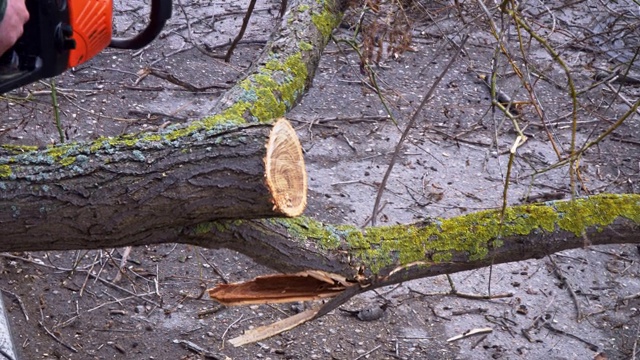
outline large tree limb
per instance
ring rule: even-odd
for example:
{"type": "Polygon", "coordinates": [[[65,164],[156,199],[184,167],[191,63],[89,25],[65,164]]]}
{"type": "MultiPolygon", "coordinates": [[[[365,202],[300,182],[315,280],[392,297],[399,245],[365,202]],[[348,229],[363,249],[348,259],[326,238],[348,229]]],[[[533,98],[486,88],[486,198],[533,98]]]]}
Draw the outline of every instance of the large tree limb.
{"type": "Polygon", "coordinates": [[[215,236],[220,246],[236,250],[273,269],[289,273],[312,269],[338,274],[350,279],[364,279],[376,287],[414,279],[474,269],[490,265],[539,258],[559,251],[587,246],[620,243],[640,243],[640,195],[615,195],[603,194],[573,201],[559,201],[550,203],[514,206],[507,209],[503,218],[500,210],[487,210],[448,219],[437,219],[431,222],[360,229],[356,227],[324,224],[310,218],[282,219],[236,222],[218,222],[205,227],[185,229],[180,241],[200,245],[211,244],[211,238],[215,236]]]}
{"type": "Polygon", "coordinates": [[[79,145],[73,150],[67,149],[67,159],[75,159],[72,163],[64,165],[46,164],[31,159],[33,154],[15,157],[21,160],[21,165],[13,167],[9,181],[0,181],[0,226],[2,233],[0,248],[10,250],[18,243],[23,250],[65,249],[113,247],[154,242],[175,241],[180,228],[216,219],[229,218],[255,218],[275,216],[296,216],[302,213],[306,202],[306,175],[301,149],[294,130],[285,119],[273,125],[257,125],[220,132],[200,138],[185,139],[178,148],[164,142],[150,142],[138,145],[135,149],[123,147],[109,151],[97,151],[93,153],[85,146],[79,145]]]}
{"type": "Polygon", "coordinates": [[[483,211],[453,218],[409,225],[399,225],[361,229],[351,226],[326,225],[308,218],[218,223],[213,227],[187,230],[183,238],[189,243],[202,244],[213,234],[219,239],[223,238],[221,245],[243,252],[259,262],[289,274],[263,277],[239,284],[225,284],[209,290],[210,297],[229,305],[272,302],[311,300],[329,297],[333,299],[304,313],[267,326],[255,329],[230,341],[237,346],[266,338],[328,313],[358,294],[374,289],[415,279],[475,269],[495,264],[539,258],[559,251],[591,245],[622,243],[640,243],[640,195],[611,195],[605,194],[578,200],[510,207],[503,212],[496,210],[483,211]]]}
{"type": "Polygon", "coordinates": [[[15,244],[26,250],[96,248],[176,241],[182,227],[223,218],[258,218],[274,216],[297,216],[303,211],[306,200],[306,178],[299,145],[294,131],[287,125],[271,129],[271,124],[297,103],[310,83],[331,30],[338,24],[345,1],[310,2],[294,1],[273,37],[245,79],[230,90],[212,111],[212,116],[183,125],[173,126],[158,132],[131,134],[88,142],[64,144],[44,149],[11,146],[0,150],[0,227],[3,231],[0,249],[16,249],[15,244]]]}

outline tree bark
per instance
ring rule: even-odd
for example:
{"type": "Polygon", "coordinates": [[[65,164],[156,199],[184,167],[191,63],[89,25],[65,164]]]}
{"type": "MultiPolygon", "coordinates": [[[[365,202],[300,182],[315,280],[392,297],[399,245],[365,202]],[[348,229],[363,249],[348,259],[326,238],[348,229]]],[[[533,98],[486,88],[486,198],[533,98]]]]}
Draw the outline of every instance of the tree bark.
{"type": "Polygon", "coordinates": [[[216,247],[229,248],[245,254],[261,264],[284,273],[292,273],[312,269],[340,275],[346,278],[363,280],[378,287],[415,279],[475,269],[495,264],[538,258],[564,250],[595,245],[630,243],[640,243],[640,195],[617,195],[603,194],[577,200],[515,206],[506,209],[504,217],[501,210],[482,211],[448,219],[437,219],[432,222],[367,228],[323,223],[307,218],[218,222],[207,231],[194,228],[184,228],[180,240],[190,244],[205,246],[215,237],[216,247]]]}
{"type": "Polygon", "coordinates": [[[18,158],[20,166],[14,166],[10,175],[0,182],[0,227],[2,231],[0,246],[3,251],[113,247],[173,241],[181,228],[216,219],[239,219],[300,215],[305,207],[307,182],[301,148],[294,130],[284,118],[272,125],[254,125],[182,141],[179,148],[162,141],[139,142],[135,147],[102,148],[93,152],[87,145],[66,148],[65,159],[75,159],[69,165],[37,160],[30,154],[18,158]]]}
{"type": "Polygon", "coordinates": [[[281,117],[297,103],[310,84],[331,31],[339,22],[346,1],[322,2],[297,0],[290,3],[287,13],[271,40],[244,79],[226,93],[213,109],[211,116],[182,125],[169,127],[156,133],[127,134],[111,138],[102,138],[92,142],[63,144],[40,150],[16,146],[0,149],[0,250],[36,250],[116,247],[175,241],[184,227],[221,218],[233,219],[300,215],[306,203],[306,177],[299,145],[292,129],[280,132],[276,123],[273,137],[268,137],[275,119],[281,117]]]}

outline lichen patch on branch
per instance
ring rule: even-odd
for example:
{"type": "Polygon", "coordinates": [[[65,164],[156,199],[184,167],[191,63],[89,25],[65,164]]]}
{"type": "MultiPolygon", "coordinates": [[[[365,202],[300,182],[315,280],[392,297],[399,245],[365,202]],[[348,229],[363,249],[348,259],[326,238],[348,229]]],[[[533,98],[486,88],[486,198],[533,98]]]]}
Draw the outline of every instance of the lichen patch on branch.
{"type": "Polygon", "coordinates": [[[602,228],[611,224],[620,217],[628,219],[640,225],[640,195],[628,194],[615,195],[603,194],[567,202],[562,201],[509,207],[503,217],[500,210],[486,210],[448,219],[437,219],[431,222],[411,225],[397,225],[362,229],[349,225],[334,226],[326,225],[309,218],[285,219],[276,220],[299,238],[313,241],[322,249],[331,250],[344,249],[356,258],[352,262],[361,264],[375,273],[388,266],[401,266],[418,261],[439,263],[453,261],[454,257],[464,256],[469,261],[485,259],[491,248],[502,246],[501,239],[538,233],[550,233],[560,230],[567,231],[579,236],[592,227],[602,228]]]}
{"type": "Polygon", "coordinates": [[[240,105],[247,109],[258,122],[265,123],[282,116],[293,107],[297,99],[305,89],[308,74],[306,66],[300,53],[296,53],[283,61],[276,58],[271,59],[256,73],[243,80],[240,85],[244,91],[240,96],[240,100],[235,106],[240,105]]]}
{"type": "Polygon", "coordinates": [[[323,11],[312,15],[312,22],[320,32],[325,40],[327,42],[331,34],[335,28],[340,22],[342,18],[342,14],[331,10],[330,9],[335,6],[331,1],[327,1],[323,1],[324,7],[323,11]]]}

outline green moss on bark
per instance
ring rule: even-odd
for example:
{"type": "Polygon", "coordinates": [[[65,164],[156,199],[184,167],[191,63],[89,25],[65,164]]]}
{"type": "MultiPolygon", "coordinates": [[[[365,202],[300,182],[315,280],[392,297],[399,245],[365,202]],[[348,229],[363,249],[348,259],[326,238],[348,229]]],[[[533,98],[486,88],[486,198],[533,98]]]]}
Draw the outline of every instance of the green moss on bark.
{"type": "Polygon", "coordinates": [[[577,236],[582,235],[587,228],[594,227],[600,229],[605,226],[610,224],[616,219],[621,216],[630,219],[636,223],[640,223],[640,196],[628,194],[607,194],[593,197],[572,202],[561,202],[554,205],[559,215],[557,223],[561,229],[571,232],[577,236]]]}
{"type": "Polygon", "coordinates": [[[296,100],[304,91],[308,75],[307,69],[300,53],[296,53],[283,61],[276,58],[272,58],[262,67],[258,73],[250,76],[240,84],[244,91],[240,98],[246,105],[245,109],[259,122],[269,122],[276,118],[284,115],[295,104],[296,100]]]}
{"type": "Polygon", "coordinates": [[[303,51],[310,51],[314,48],[313,47],[310,43],[304,41],[300,41],[298,45],[299,49],[303,51]]]}
{"type": "Polygon", "coordinates": [[[0,165],[0,178],[8,178],[12,175],[12,171],[10,166],[8,165],[0,165]]]}
{"type": "Polygon", "coordinates": [[[500,239],[512,236],[523,236],[554,232],[560,230],[571,232],[578,236],[591,227],[603,228],[622,216],[640,224],[640,195],[623,194],[619,195],[604,194],[576,200],[572,202],[559,202],[508,207],[501,222],[501,210],[490,210],[477,212],[449,219],[439,219],[427,224],[399,225],[361,229],[353,226],[328,226],[308,218],[286,219],[278,219],[297,237],[314,240],[319,247],[330,250],[341,248],[347,250],[364,265],[375,272],[386,266],[393,265],[405,265],[415,261],[438,262],[446,262],[451,260],[455,254],[465,254],[470,261],[486,259],[490,248],[503,246],[500,239]]]}
{"type": "Polygon", "coordinates": [[[312,21],[325,40],[326,42],[331,35],[332,31],[338,26],[342,18],[342,14],[329,10],[336,5],[327,0],[324,0],[324,8],[321,13],[317,13],[312,15],[312,21]]]}
{"type": "Polygon", "coordinates": [[[68,166],[72,164],[76,161],[76,157],[72,156],[66,156],[68,157],[64,157],[60,163],[64,166],[68,166]]]}
{"type": "Polygon", "coordinates": [[[0,147],[1,148],[10,152],[14,154],[19,154],[34,151],[38,149],[37,146],[25,145],[2,144],[0,147]]]}

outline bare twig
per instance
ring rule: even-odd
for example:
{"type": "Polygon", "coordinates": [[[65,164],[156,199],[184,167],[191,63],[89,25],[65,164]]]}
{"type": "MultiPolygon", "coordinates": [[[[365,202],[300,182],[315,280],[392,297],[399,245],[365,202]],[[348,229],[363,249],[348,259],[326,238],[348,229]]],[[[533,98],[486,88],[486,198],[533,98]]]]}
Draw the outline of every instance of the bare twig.
{"type": "Polygon", "coordinates": [[[596,345],[584,339],[583,339],[576,335],[567,332],[556,328],[551,325],[550,323],[546,322],[543,326],[547,329],[555,333],[563,335],[577,340],[587,345],[591,351],[598,351],[599,347],[596,345]]]}
{"type": "Polygon", "coordinates": [[[562,274],[560,269],[553,259],[552,256],[548,256],[548,257],[554,268],[554,272],[558,278],[566,287],[573,301],[576,308],[577,316],[577,322],[579,323],[584,317],[578,298],[573,289],[567,280],[567,278],[562,274]]]}
{"type": "Polygon", "coordinates": [[[233,52],[238,43],[242,38],[245,32],[250,18],[253,12],[257,0],[250,0],[249,6],[246,13],[240,30],[238,34],[230,46],[225,56],[224,61],[228,63],[229,62],[233,52]]]}
{"type": "Polygon", "coordinates": [[[118,283],[121,279],[122,275],[126,270],[126,264],[128,260],[132,247],[128,246],[129,247],[125,247],[123,252],[118,270],[115,277],[113,278],[112,282],[114,283],[118,283]]]}
{"type": "Polygon", "coordinates": [[[60,111],[55,83],[53,79],[50,80],[51,92],[51,97],[53,109],[54,118],[56,126],[59,136],[60,143],[64,143],[65,139],[60,120],[60,111]]]}
{"type": "MultiPolygon", "coordinates": [[[[315,124],[322,124],[332,122],[342,122],[355,123],[366,122],[375,123],[390,120],[390,117],[386,115],[382,116],[378,115],[372,115],[368,116],[364,115],[363,116],[345,117],[329,117],[316,119],[312,122],[315,124]]],[[[287,116],[287,120],[305,123],[309,123],[309,121],[303,119],[287,116]]]]}
{"type": "Polygon", "coordinates": [[[418,294],[424,296],[453,296],[467,299],[480,300],[487,300],[499,298],[513,297],[514,293],[506,293],[486,295],[475,294],[465,293],[458,292],[455,288],[447,292],[438,292],[426,293],[410,288],[410,291],[418,294]]]}
{"type": "MultiPolygon", "coordinates": [[[[634,108],[634,104],[622,94],[610,85],[610,83],[604,83],[605,86],[618,97],[630,108],[634,108]]],[[[640,116],[640,110],[636,109],[636,113],[640,116]]]]}
{"type": "Polygon", "coordinates": [[[374,204],[370,221],[373,226],[375,226],[378,212],[378,208],[387,183],[396,161],[402,149],[404,142],[407,137],[409,132],[414,125],[422,109],[429,101],[432,95],[440,82],[448,72],[463,48],[468,38],[469,37],[465,36],[456,52],[452,57],[441,73],[436,79],[411,118],[402,134],[400,139],[396,145],[396,147],[379,188],[374,204]]]}
{"type": "Polygon", "coordinates": [[[206,358],[217,360],[219,359],[221,360],[228,359],[227,355],[212,352],[190,341],[174,339],[173,342],[181,345],[187,349],[196,353],[206,358]]]}
{"type": "Polygon", "coordinates": [[[242,314],[238,319],[233,322],[226,328],[221,337],[222,342],[221,349],[224,349],[224,340],[227,334],[231,327],[243,321],[249,320],[255,318],[255,316],[247,318],[243,320],[244,316],[244,314],[242,314]]]}
{"type": "Polygon", "coordinates": [[[78,350],[72,346],[67,344],[58,337],[50,330],[49,330],[41,321],[37,323],[44,329],[46,333],[59,343],[73,352],[77,354],[78,350]]]}
{"type": "Polygon", "coordinates": [[[211,267],[214,271],[222,280],[225,284],[229,284],[229,281],[222,271],[219,269],[217,265],[211,262],[206,258],[202,252],[201,250],[199,253],[201,257],[205,262],[207,264],[211,267]]]}
{"type": "Polygon", "coordinates": [[[25,307],[23,302],[20,297],[16,294],[6,289],[2,288],[0,288],[0,292],[1,291],[12,296],[18,303],[21,310],[22,311],[26,321],[29,321],[29,317],[26,310],[26,307],[25,307]]]}
{"type": "Polygon", "coordinates": [[[383,345],[378,345],[369,351],[362,354],[354,359],[354,360],[358,360],[363,358],[369,355],[379,349],[383,345]]]}
{"type": "Polygon", "coordinates": [[[145,299],[141,297],[146,296],[153,295],[156,293],[152,292],[148,292],[148,293],[136,295],[132,295],[121,299],[116,299],[112,301],[106,302],[103,303],[93,308],[89,309],[86,311],[87,313],[92,312],[104,306],[111,304],[118,303],[122,306],[122,301],[128,300],[136,298],[141,298],[139,299],[145,300],[145,299]]]}
{"type": "Polygon", "coordinates": [[[562,166],[568,163],[578,159],[584,152],[593,146],[599,143],[608,136],[615,130],[623,124],[631,115],[635,114],[640,106],[640,99],[638,99],[628,111],[624,114],[613,124],[606,130],[601,134],[594,140],[584,145],[580,150],[576,151],[571,155],[567,158],[552,165],[544,169],[538,171],[534,174],[539,174],[562,166]]]}
{"type": "Polygon", "coordinates": [[[143,70],[142,69],[143,75],[151,75],[167,81],[174,84],[193,92],[202,92],[211,89],[227,89],[230,87],[226,85],[213,85],[201,87],[196,86],[185,81],[179,79],[175,76],[165,71],[149,67],[148,67],[143,70]]]}
{"type": "Polygon", "coordinates": [[[104,279],[100,277],[98,277],[92,274],[91,276],[96,278],[96,279],[109,286],[117,289],[135,297],[137,297],[146,302],[156,306],[160,308],[162,308],[162,306],[158,303],[152,300],[146,298],[143,296],[151,295],[155,294],[152,292],[148,294],[137,294],[110,282],[110,281],[104,279]]]}
{"type": "Polygon", "coordinates": [[[457,335],[448,339],[447,338],[447,342],[452,342],[456,341],[473,336],[491,333],[494,330],[491,328],[478,328],[476,329],[471,329],[459,335],[457,335]]]}

